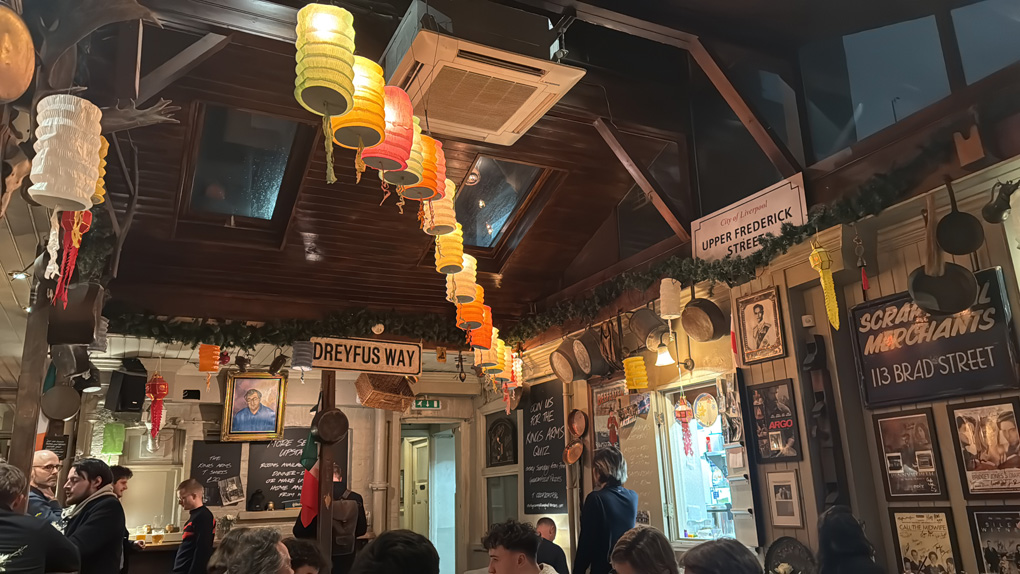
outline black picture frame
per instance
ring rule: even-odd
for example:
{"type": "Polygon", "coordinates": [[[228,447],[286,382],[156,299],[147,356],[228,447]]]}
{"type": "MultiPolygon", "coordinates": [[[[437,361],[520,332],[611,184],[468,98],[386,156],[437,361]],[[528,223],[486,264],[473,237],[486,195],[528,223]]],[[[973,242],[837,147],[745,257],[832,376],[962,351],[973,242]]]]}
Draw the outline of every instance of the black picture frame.
{"type": "Polygon", "coordinates": [[[515,410],[510,416],[500,412],[487,421],[486,438],[486,467],[491,468],[518,464],[518,436],[516,420],[515,410]]]}
{"type": "Polygon", "coordinates": [[[800,461],[803,457],[803,450],[801,441],[799,415],[795,396],[793,379],[784,379],[779,381],[745,387],[745,400],[751,415],[749,426],[752,432],[746,439],[752,444],[759,464],[765,464],[800,461]],[[785,450],[788,454],[780,454],[785,450]]]}
{"type": "MultiPolygon", "coordinates": [[[[944,565],[946,557],[942,552],[946,540],[935,540],[921,532],[921,528],[927,526],[932,529],[943,529],[948,540],[950,550],[957,573],[962,571],[961,557],[953,514],[951,507],[892,507],[888,509],[896,559],[896,572],[903,572],[904,558],[915,560],[913,552],[916,552],[916,563],[922,563],[927,566],[930,552],[935,551],[939,562],[944,565]],[[912,524],[918,528],[908,530],[917,540],[902,540],[899,526],[901,522],[905,524],[912,524]],[[942,515],[941,525],[934,524],[931,515],[942,515]],[[923,546],[916,546],[911,544],[923,544],[923,546]],[[902,520],[897,519],[902,516],[902,520]]],[[[917,567],[911,571],[921,571],[917,567]]]]}
{"type": "Polygon", "coordinates": [[[1004,544],[1004,548],[1015,550],[1020,541],[1020,528],[1016,528],[1020,520],[1020,506],[986,506],[976,507],[972,506],[967,508],[969,523],[979,572],[990,572],[995,571],[989,565],[990,561],[1001,556],[989,555],[985,542],[996,542],[991,550],[998,550],[999,543],[1005,539],[1010,541],[1009,545],[1004,544]],[[981,520],[991,527],[996,528],[996,532],[986,532],[984,537],[981,528],[981,520]],[[993,515],[1000,515],[999,520],[993,515]]]}
{"type": "Polygon", "coordinates": [[[948,496],[938,441],[936,434],[933,411],[930,407],[910,410],[872,415],[879,458],[879,467],[882,471],[886,500],[891,501],[922,500],[947,500],[948,496]],[[906,451],[894,452],[887,447],[896,440],[898,432],[901,438],[909,436],[912,443],[905,445],[906,451]],[[924,428],[909,425],[918,423],[917,418],[923,419],[924,428]],[[899,468],[894,468],[896,460],[889,459],[898,456],[899,468]],[[913,456],[914,460],[905,460],[913,456]]]}
{"type": "Polygon", "coordinates": [[[1015,445],[999,445],[1001,452],[991,452],[978,429],[984,427],[984,423],[994,424],[998,430],[997,439],[1002,440],[1002,429],[1000,425],[1012,422],[1012,435],[1020,440],[1020,432],[1017,428],[1017,420],[1020,416],[1020,400],[1014,396],[983,401],[948,405],[947,409],[953,440],[954,451],[965,499],[1000,499],[1007,496],[1020,494],[1020,441],[1015,445]],[[973,425],[973,429],[967,431],[969,443],[979,450],[975,455],[970,449],[965,450],[961,442],[961,426],[973,425]],[[1008,417],[1004,407],[1008,407],[1010,411],[1008,417]],[[992,473],[988,477],[979,473],[992,473]]]}
{"type": "Polygon", "coordinates": [[[738,329],[738,347],[745,366],[786,357],[788,353],[785,336],[779,291],[777,287],[773,286],[736,299],[736,322],[738,329]],[[758,326],[765,324],[766,329],[762,330],[761,336],[756,337],[755,325],[752,326],[750,316],[760,320],[758,326]],[[754,310],[758,307],[762,307],[762,316],[758,317],[754,310]],[[774,327],[775,335],[769,335],[770,327],[774,327]]]}

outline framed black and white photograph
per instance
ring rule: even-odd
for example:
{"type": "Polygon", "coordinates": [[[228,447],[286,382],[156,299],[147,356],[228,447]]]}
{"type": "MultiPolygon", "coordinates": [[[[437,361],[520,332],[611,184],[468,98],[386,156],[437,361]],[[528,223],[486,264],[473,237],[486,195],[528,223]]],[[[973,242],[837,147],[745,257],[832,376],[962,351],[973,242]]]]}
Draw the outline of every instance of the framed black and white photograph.
{"type": "Polygon", "coordinates": [[[1005,398],[973,403],[948,405],[950,422],[965,498],[1000,498],[1005,494],[1020,493],[1020,434],[1017,427],[1017,416],[1020,411],[1020,401],[1016,398],[1005,398]]]}
{"type": "Polygon", "coordinates": [[[982,573],[1005,573],[1018,571],[1016,561],[1020,554],[1020,506],[996,506],[994,507],[968,507],[969,518],[978,565],[978,571],[982,573]]]}
{"type": "Polygon", "coordinates": [[[962,567],[956,532],[951,509],[947,508],[926,508],[916,509],[890,508],[890,520],[892,525],[897,572],[912,573],[937,573],[956,574],[960,572],[962,567]]]}
{"type": "Polygon", "coordinates": [[[506,415],[501,411],[487,416],[487,462],[486,466],[490,468],[518,464],[518,440],[516,420],[515,414],[506,415]]]}
{"type": "Polygon", "coordinates": [[[946,498],[946,491],[935,428],[932,409],[926,408],[878,415],[874,416],[875,434],[883,467],[883,476],[887,500],[940,500],[946,498]]]}
{"type": "Polygon", "coordinates": [[[766,473],[772,525],[778,527],[802,528],[804,526],[801,512],[799,482],[796,470],[770,472],[766,473]]]}
{"type": "Polygon", "coordinates": [[[745,365],[783,357],[787,354],[780,311],[779,295],[777,287],[770,288],[736,299],[736,306],[738,333],[738,345],[745,365]]]}
{"type": "Polygon", "coordinates": [[[803,456],[800,440],[798,416],[794,398],[793,379],[786,379],[780,381],[747,387],[746,392],[753,407],[753,428],[756,434],[757,453],[759,464],[799,461],[803,456]]]}

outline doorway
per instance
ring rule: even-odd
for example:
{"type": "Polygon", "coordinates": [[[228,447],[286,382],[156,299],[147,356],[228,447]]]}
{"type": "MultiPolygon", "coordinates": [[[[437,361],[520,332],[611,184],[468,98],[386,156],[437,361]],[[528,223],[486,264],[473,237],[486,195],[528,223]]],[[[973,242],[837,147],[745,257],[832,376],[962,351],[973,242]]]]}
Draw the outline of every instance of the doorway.
{"type": "Polygon", "coordinates": [[[456,479],[458,466],[456,429],[460,424],[403,424],[401,428],[401,482],[400,527],[411,530],[428,538],[436,548],[440,557],[440,574],[455,574],[457,564],[456,545],[456,479]]]}

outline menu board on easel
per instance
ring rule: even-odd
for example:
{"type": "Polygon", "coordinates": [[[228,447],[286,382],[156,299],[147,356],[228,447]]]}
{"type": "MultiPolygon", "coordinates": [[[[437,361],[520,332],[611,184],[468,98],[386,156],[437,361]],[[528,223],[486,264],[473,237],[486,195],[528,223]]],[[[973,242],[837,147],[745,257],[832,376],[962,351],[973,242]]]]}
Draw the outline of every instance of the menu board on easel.
{"type": "Polygon", "coordinates": [[[559,379],[529,387],[524,424],[524,502],[526,514],[561,514],[567,512],[566,466],[562,459],[565,442],[562,383],[559,379]]]}
{"type": "Polygon", "coordinates": [[[220,492],[219,481],[239,477],[241,464],[241,444],[237,443],[209,442],[197,440],[192,442],[191,465],[190,476],[199,481],[205,487],[204,498],[204,504],[208,506],[222,506],[223,502],[220,492]]]}

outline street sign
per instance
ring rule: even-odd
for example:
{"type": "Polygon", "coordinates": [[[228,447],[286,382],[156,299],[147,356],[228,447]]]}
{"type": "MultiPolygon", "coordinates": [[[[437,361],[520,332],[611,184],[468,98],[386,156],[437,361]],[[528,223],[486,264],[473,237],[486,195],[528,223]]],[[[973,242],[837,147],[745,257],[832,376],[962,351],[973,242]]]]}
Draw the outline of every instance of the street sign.
{"type": "Polygon", "coordinates": [[[439,410],[441,406],[440,400],[436,399],[415,399],[411,410],[439,410]]]}

